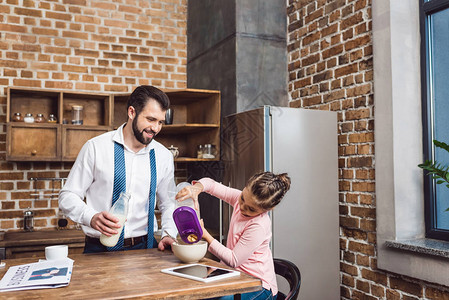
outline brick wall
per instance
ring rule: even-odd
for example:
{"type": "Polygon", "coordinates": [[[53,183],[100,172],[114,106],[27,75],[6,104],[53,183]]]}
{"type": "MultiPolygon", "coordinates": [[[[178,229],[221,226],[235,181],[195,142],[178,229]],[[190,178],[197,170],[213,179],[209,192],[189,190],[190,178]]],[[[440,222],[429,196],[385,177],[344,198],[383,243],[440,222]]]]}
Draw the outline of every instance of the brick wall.
{"type": "Polygon", "coordinates": [[[374,121],[371,0],[288,0],[287,5],[288,24],[289,82],[290,106],[315,109],[338,111],[339,172],[341,296],[341,299],[449,299],[448,288],[434,285],[377,269],[376,234],[376,221],[374,143],[374,121]]]}
{"type": "MultiPolygon", "coordinates": [[[[186,88],[186,42],[187,0],[120,0],[108,1],[86,0],[0,0],[0,124],[0,227],[0,231],[18,230],[22,228],[23,210],[30,206],[35,213],[35,228],[40,229],[56,226],[57,197],[50,195],[59,191],[60,181],[29,181],[34,177],[66,177],[72,164],[68,163],[26,163],[5,161],[6,137],[6,90],[7,86],[102,92],[131,92],[137,85],[148,84],[163,88],[186,88]]],[[[178,170],[177,175],[184,173],[178,170]]]]}

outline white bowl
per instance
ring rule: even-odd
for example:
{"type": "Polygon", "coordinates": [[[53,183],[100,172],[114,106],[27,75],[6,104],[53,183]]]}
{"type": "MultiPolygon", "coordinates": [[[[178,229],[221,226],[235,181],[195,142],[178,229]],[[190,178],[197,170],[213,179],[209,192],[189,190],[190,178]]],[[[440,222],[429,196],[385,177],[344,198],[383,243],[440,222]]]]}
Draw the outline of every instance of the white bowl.
{"type": "Polygon", "coordinates": [[[198,242],[193,244],[181,244],[176,242],[171,245],[172,250],[175,256],[183,262],[186,263],[192,263],[197,262],[203,258],[207,252],[208,246],[208,242],[202,240],[198,242]]]}

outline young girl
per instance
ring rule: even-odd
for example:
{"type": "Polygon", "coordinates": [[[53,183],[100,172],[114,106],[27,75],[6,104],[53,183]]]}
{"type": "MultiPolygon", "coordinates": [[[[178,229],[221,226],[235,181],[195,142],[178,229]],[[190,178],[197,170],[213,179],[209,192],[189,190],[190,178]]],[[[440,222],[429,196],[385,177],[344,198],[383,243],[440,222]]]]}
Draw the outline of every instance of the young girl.
{"type": "Polygon", "coordinates": [[[286,173],[276,175],[270,172],[263,172],[254,175],[249,179],[243,191],[227,187],[209,178],[204,178],[195,182],[193,186],[186,187],[177,194],[176,198],[179,202],[189,198],[194,198],[196,208],[198,208],[198,194],[206,192],[230,204],[234,208],[230,223],[226,247],[212,237],[204,227],[203,222],[201,222],[203,229],[203,237],[209,244],[209,251],[229,266],[261,279],[263,287],[262,291],[243,294],[241,299],[275,299],[278,291],[277,286],[272,254],[269,245],[272,234],[271,227],[271,221],[268,212],[278,204],[289,189],[291,181],[286,173]]]}

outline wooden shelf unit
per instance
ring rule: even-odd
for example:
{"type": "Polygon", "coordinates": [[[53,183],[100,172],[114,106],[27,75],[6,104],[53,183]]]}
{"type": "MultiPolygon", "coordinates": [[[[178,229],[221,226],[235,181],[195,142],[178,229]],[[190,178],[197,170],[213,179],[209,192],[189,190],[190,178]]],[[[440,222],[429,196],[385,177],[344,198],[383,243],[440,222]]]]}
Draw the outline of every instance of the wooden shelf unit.
{"type": "Polygon", "coordinates": [[[70,92],[36,89],[19,88],[9,87],[7,93],[7,148],[6,159],[13,161],[74,161],[83,144],[89,139],[99,134],[112,129],[112,98],[110,94],[102,93],[92,93],[70,92]],[[53,113],[57,119],[57,123],[36,123],[12,122],[12,116],[18,112],[24,117],[28,113],[32,113],[35,118],[38,113],[42,113],[46,119],[53,113]],[[71,105],[83,105],[83,125],[71,125],[71,105]]]}
{"type": "MultiPolygon", "coordinates": [[[[203,161],[218,161],[220,158],[220,112],[221,107],[219,91],[192,89],[185,89],[181,90],[164,90],[170,100],[170,106],[173,110],[173,124],[164,126],[155,139],[168,148],[172,145],[178,148],[180,155],[174,160],[180,162],[203,161]],[[197,159],[197,145],[212,144],[216,146],[217,154],[214,159],[197,159]]],[[[125,123],[127,102],[130,94],[118,94],[114,96],[114,129],[125,123]]]]}
{"type": "MultiPolygon", "coordinates": [[[[91,138],[118,127],[127,121],[126,108],[130,93],[124,94],[114,94],[48,90],[42,89],[9,87],[7,91],[7,148],[6,159],[12,161],[74,161],[84,143],[91,138]],[[39,112],[47,119],[50,114],[55,114],[58,123],[35,123],[13,122],[12,118],[15,112],[21,113],[22,117],[31,112],[35,118],[39,112]],[[72,105],[83,105],[83,125],[71,125],[71,119],[72,105]]],[[[176,161],[209,161],[220,160],[220,92],[211,90],[187,89],[180,90],[165,90],[170,100],[174,115],[173,125],[164,125],[156,139],[168,148],[172,145],[178,147],[180,154],[176,161]],[[216,146],[217,154],[215,159],[197,159],[197,146],[201,144],[212,144],[216,146]]]]}

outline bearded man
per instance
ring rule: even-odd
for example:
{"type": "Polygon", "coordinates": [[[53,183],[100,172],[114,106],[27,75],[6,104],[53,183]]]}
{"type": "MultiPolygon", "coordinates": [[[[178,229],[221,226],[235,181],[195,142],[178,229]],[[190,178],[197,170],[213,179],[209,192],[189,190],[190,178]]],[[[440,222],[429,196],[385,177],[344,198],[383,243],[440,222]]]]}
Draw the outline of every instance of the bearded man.
{"type": "Polygon", "coordinates": [[[174,162],[172,153],[155,139],[165,122],[165,114],[170,105],[169,98],[165,93],[153,86],[138,86],[128,98],[127,113],[128,117],[127,122],[114,131],[108,132],[93,138],[86,142],[79,153],[65,184],[59,194],[59,207],[65,215],[75,222],[81,224],[86,237],[84,253],[141,249],[157,247],[160,251],[169,248],[174,241],[171,237],[178,235],[172,216],[175,204],[168,194],[169,189],[174,183],[174,162]],[[120,231],[119,219],[109,212],[112,205],[119,197],[121,192],[127,192],[130,196],[124,229],[120,231]],[[107,247],[101,244],[99,239],[101,234],[108,236],[121,234],[116,247],[107,247]],[[159,229],[154,212],[156,204],[161,213],[162,238],[158,245],[153,233],[159,229]]]}

